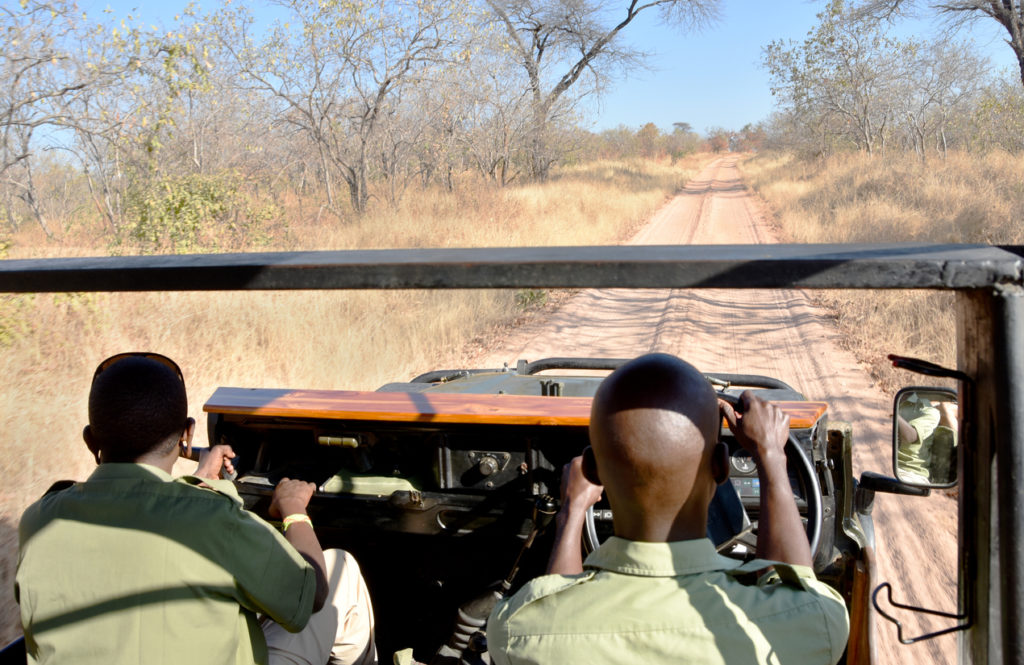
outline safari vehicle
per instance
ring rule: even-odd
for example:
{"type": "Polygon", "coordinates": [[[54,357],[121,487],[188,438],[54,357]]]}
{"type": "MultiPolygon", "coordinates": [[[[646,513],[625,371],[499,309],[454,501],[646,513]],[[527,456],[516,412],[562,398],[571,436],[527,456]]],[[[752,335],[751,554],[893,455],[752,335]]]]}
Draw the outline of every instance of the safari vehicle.
{"type": "MultiPolygon", "coordinates": [[[[452,648],[459,648],[483,623],[495,597],[489,590],[507,592],[544,571],[551,539],[537,519],[559,494],[561,466],[588,446],[587,429],[591,398],[603,377],[571,375],[576,370],[612,370],[626,361],[621,359],[554,358],[518,363],[515,369],[434,371],[403,383],[389,383],[375,392],[281,390],[221,388],[206,402],[210,442],[229,443],[236,452],[237,486],[248,508],[266,516],[273,487],[282,476],[315,482],[318,489],[309,509],[323,544],[350,550],[362,563],[378,618],[378,646],[385,655],[404,647],[415,647],[418,659],[427,663],[451,632],[456,616],[474,620],[460,628],[452,648]],[[458,610],[469,601],[477,616],[458,610]],[[482,592],[491,602],[475,602],[482,592]],[[527,541],[533,547],[520,556],[527,541]]],[[[818,575],[845,594],[857,612],[865,612],[863,549],[870,544],[870,515],[853,511],[849,430],[828,430],[826,403],[807,401],[788,385],[770,377],[712,374],[706,376],[730,402],[746,387],[781,406],[791,417],[791,435],[787,450],[791,483],[805,521],[818,575]]],[[[722,435],[731,451],[731,484],[721,486],[712,507],[709,534],[723,552],[739,558],[754,558],[760,493],[754,463],[723,426],[722,435]]],[[[611,533],[612,510],[600,503],[588,516],[582,547],[592,549],[611,533]]]]}
{"type": "MultiPolygon", "coordinates": [[[[926,394],[920,387],[900,395],[894,417],[893,458],[897,478],[867,473],[855,481],[849,463],[855,424],[829,423],[827,404],[805,400],[777,378],[708,375],[726,398],[749,386],[790,412],[789,474],[814,550],[815,571],[848,599],[852,626],[846,663],[871,663],[873,614],[869,599],[884,589],[873,577],[871,503],[875,491],[916,494],[959,481],[959,612],[948,616],[960,638],[960,662],[1024,664],[1021,577],[1024,572],[1024,551],[1018,546],[1024,524],[1024,380],[1024,266],[1021,249],[978,246],[832,246],[760,245],[375,251],[12,261],[0,263],[0,291],[33,292],[142,290],[563,287],[782,288],[919,288],[956,290],[958,364],[956,371],[898,358],[907,369],[957,380],[958,440],[947,455],[957,472],[938,481],[912,476],[900,460],[899,401],[926,394]]],[[[555,359],[500,369],[435,372],[370,393],[220,389],[207,401],[211,442],[228,442],[239,452],[237,487],[252,510],[265,511],[273,482],[284,474],[313,480],[320,488],[310,509],[324,543],[346,547],[362,559],[378,613],[382,651],[415,646],[419,659],[428,661],[443,642],[439,662],[474,661],[483,642],[473,637],[495,596],[538,573],[546,558],[545,516],[552,513],[559,466],[585,446],[589,400],[600,377],[576,376],[574,369],[608,369],[620,361],[555,359]]],[[[711,535],[731,556],[747,557],[756,535],[756,484],[743,454],[733,448],[733,479],[713,502],[711,535]]],[[[612,515],[599,503],[587,528],[589,547],[607,534],[612,515]]],[[[928,399],[952,401],[951,394],[932,389],[928,399]]]]}

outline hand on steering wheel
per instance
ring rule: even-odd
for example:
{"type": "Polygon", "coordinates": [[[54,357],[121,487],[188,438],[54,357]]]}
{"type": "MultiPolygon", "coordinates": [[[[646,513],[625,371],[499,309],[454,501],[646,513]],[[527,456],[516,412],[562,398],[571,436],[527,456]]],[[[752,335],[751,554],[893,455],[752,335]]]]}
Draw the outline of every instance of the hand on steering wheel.
{"type": "MultiPolygon", "coordinates": [[[[763,464],[779,464],[778,458],[771,460],[780,453],[784,455],[788,474],[790,470],[801,479],[807,495],[808,512],[806,520],[806,527],[811,561],[816,554],[820,540],[822,516],[822,501],[820,485],[812,463],[798,440],[789,427],[789,418],[778,409],[753,395],[750,391],[745,391],[739,398],[719,392],[719,399],[724,417],[738,444],[752,456],[761,470],[763,464]],[[744,411],[750,414],[744,418],[744,411]]],[[[733,557],[737,545],[743,545],[745,550],[740,558],[747,558],[747,551],[757,551],[757,521],[752,521],[748,526],[724,543],[718,546],[719,551],[733,557]]],[[[759,469],[759,478],[764,474],[759,469]]]]}

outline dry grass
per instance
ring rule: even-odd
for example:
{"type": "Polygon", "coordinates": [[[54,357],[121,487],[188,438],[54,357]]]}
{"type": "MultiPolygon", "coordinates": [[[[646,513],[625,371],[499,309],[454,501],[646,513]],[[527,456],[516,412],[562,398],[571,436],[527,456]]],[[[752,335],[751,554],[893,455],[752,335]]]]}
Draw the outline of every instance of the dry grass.
{"type": "MultiPolygon", "coordinates": [[[[813,243],[906,242],[1021,244],[1024,238],[1024,157],[997,152],[984,155],[952,153],[944,160],[933,158],[924,164],[913,154],[892,153],[872,158],[863,154],[844,154],[817,161],[802,161],[788,155],[762,154],[741,165],[746,179],[772,207],[786,241],[813,243]]],[[[884,386],[891,388],[911,381],[906,373],[893,370],[884,359],[887,352],[915,356],[955,366],[955,328],[952,294],[901,291],[875,292],[836,291],[820,293],[819,298],[835,312],[849,344],[872,367],[884,386]]]]}
{"type": "MultiPolygon", "coordinates": [[[[472,354],[474,344],[523,313],[508,291],[404,292],[328,292],[116,294],[0,296],[0,370],[6,381],[2,394],[3,424],[7,443],[0,460],[4,478],[0,498],[0,644],[16,635],[16,607],[11,596],[16,522],[23,509],[57,478],[83,478],[94,464],[79,437],[86,420],[86,398],[92,370],[100,359],[117,352],[131,349],[161,351],[180,362],[189,387],[190,409],[199,422],[197,445],[207,445],[201,405],[217,386],[373,389],[387,381],[404,380],[427,370],[461,365],[472,354]]],[[[303,249],[586,244],[616,243],[630,236],[707,158],[698,156],[674,168],[652,163],[596,163],[561,171],[547,184],[497,189],[478,182],[464,181],[454,195],[427,189],[408,193],[399,211],[384,210],[345,224],[320,216],[308,206],[301,217],[291,205],[288,243],[268,249],[303,249]]],[[[106,240],[79,228],[59,244],[46,244],[30,229],[15,238],[9,257],[102,255],[106,240]]]]}

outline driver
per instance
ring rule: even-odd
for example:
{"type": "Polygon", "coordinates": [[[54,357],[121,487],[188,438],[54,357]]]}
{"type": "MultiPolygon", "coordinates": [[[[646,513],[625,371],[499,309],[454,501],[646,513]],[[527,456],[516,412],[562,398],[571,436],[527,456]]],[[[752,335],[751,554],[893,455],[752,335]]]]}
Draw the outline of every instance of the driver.
{"type": "Polygon", "coordinates": [[[493,663],[547,663],[836,663],[844,652],[850,623],[839,593],[815,579],[808,542],[790,486],[783,447],[788,437],[788,417],[775,407],[747,392],[741,396],[742,415],[718,401],[711,386],[695,368],[672,355],[650,354],[624,364],[602,383],[593,401],[590,425],[591,448],[571,464],[549,572],[555,573],[532,580],[493,611],[488,624],[488,646],[493,663]],[[717,484],[728,480],[728,450],[718,439],[722,414],[738,441],[756,460],[761,486],[760,529],[756,554],[765,560],[744,565],[719,555],[705,535],[708,509],[717,484]],[[614,535],[582,562],[578,553],[584,511],[598,499],[602,483],[614,513],[614,535]],[[755,582],[750,573],[771,568],[755,582]]]}
{"type": "Polygon", "coordinates": [[[235,455],[229,446],[214,446],[202,460],[195,474],[174,480],[170,475],[181,447],[191,446],[196,421],[188,417],[184,380],[178,366],[163,355],[130,352],[111,357],[97,367],[89,394],[89,424],[82,435],[98,466],[85,483],[60,482],[24,512],[19,529],[19,555],[14,594],[20,605],[29,663],[101,663],[226,663],[291,664],[376,663],[373,616],[368,593],[354,558],[341,550],[322,550],[305,510],[315,488],[310,483],[282,478],[273,492],[269,513],[283,519],[284,535],[245,508],[231,482],[218,479],[222,467],[231,472],[235,455]]]}

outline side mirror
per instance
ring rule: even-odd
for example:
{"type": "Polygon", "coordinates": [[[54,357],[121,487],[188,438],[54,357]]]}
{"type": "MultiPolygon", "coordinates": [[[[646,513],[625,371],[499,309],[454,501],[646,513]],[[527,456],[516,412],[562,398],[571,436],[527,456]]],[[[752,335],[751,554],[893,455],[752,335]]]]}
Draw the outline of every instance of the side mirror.
{"type": "Polygon", "coordinates": [[[899,390],[894,401],[893,426],[893,460],[895,476],[903,483],[918,487],[942,488],[957,485],[957,453],[959,430],[959,413],[956,393],[949,389],[933,387],[909,387],[899,390]]]}

